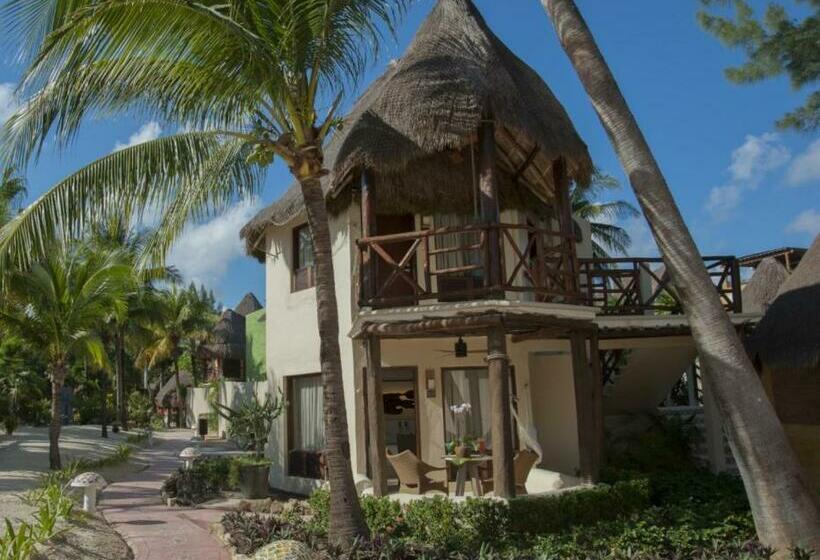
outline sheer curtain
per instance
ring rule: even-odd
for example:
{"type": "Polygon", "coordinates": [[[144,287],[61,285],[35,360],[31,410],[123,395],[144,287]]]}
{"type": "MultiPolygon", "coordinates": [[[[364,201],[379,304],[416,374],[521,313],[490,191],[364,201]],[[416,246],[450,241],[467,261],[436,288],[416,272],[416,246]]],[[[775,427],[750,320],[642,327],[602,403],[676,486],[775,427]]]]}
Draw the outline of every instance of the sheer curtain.
{"type": "Polygon", "coordinates": [[[324,446],[323,399],[321,376],[316,375],[293,377],[291,383],[291,401],[293,425],[293,437],[292,448],[297,450],[312,451],[322,450],[324,446]]]}
{"type": "MultiPolygon", "coordinates": [[[[457,251],[436,255],[436,269],[440,270],[476,264],[480,261],[480,254],[477,250],[471,251],[457,251]]],[[[434,237],[435,249],[444,249],[477,244],[481,235],[477,232],[466,232],[441,235],[434,237]]],[[[460,227],[478,222],[473,216],[450,214],[438,214],[432,217],[435,229],[447,227],[460,227]]]]}
{"type": "Polygon", "coordinates": [[[444,371],[445,397],[445,440],[450,440],[456,436],[456,423],[461,421],[461,436],[469,435],[474,438],[483,438],[491,447],[491,425],[490,416],[491,412],[488,373],[485,368],[459,370],[453,369],[444,371]],[[456,417],[450,409],[450,405],[457,405],[468,402],[472,408],[469,414],[456,417]]]}

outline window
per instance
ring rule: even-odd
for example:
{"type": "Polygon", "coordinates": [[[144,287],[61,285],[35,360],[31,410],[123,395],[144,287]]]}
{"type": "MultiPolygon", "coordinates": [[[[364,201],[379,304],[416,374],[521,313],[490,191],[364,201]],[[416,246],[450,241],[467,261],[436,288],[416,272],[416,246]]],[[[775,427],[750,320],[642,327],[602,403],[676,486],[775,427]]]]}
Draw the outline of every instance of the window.
{"type": "Polygon", "coordinates": [[[453,439],[459,434],[463,437],[482,438],[487,442],[487,446],[491,447],[491,413],[488,370],[484,368],[467,368],[463,369],[443,369],[445,432],[445,442],[453,439]],[[451,411],[450,406],[469,402],[472,410],[466,414],[457,416],[451,411]]]}
{"type": "Polygon", "coordinates": [[[222,360],[222,377],[226,379],[235,380],[244,380],[243,369],[243,364],[242,360],[230,358],[226,358],[222,360]]]}
{"type": "Polygon", "coordinates": [[[293,229],[293,276],[292,291],[298,291],[314,287],[315,283],[314,250],[312,236],[309,226],[306,224],[293,229]]]}
{"type": "Polygon", "coordinates": [[[323,478],[322,452],[325,441],[323,413],[323,392],[320,373],[300,376],[289,377],[287,390],[288,394],[288,475],[317,479],[323,478]]]}

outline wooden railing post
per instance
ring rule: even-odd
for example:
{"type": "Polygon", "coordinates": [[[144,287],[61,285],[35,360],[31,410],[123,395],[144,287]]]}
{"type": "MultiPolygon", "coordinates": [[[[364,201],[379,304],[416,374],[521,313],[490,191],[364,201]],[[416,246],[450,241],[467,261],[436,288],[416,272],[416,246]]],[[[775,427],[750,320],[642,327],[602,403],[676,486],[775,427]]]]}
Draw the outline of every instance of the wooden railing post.
{"type": "Polygon", "coordinates": [[[732,269],[731,281],[732,283],[732,308],[735,313],[742,313],[743,309],[741,283],[740,268],[738,260],[735,258],[731,258],[730,265],[732,269]]]}
{"type": "Polygon", "coordinates": [[[366,361],[366,384],[368,415],[368,448],[372,482],[374,495],[378,497],[386,494],[387,490],[386,467],[386,454],[385,435],[383,415],[384,409],[382,391],[380,338],[371,336],[365,339],[366,361]]]}
{"type": "MultiPolygon", "coordinates": [[[[479,131],[479,181],[481,217],[484,225],[488,226],[487,270],[486,271],[489,285],[494,291],[502,285],[501,276],[500,238],[499,231],[497,227],[500,221],[500,211],[498,193],[498,183],[495,159],[496,153],[494,121],[486,118],[482,121],[479,131]]],[[[493,294],[493,297],[504,296],[500,294],[493,294]]]]}

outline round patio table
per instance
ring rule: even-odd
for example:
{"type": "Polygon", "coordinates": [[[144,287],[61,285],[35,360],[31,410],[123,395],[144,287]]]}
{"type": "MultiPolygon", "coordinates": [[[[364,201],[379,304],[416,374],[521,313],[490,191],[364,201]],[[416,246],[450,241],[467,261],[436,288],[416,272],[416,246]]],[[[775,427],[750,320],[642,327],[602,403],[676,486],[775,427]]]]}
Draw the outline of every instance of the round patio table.
{"type": "Polygon", "coordinates": [[[456,481],[455,496],[464,496],[467,477],[470,478],[474,496],[483,496],[483,491],[481,481],[478,472],[479,465],[491,460],[491,456],[487,455],[473,455],[465,457],[459,457],[455,455],[447,455],[442,458],[447,462],[451,464],[457,469],[456,474],[456,481]]]}

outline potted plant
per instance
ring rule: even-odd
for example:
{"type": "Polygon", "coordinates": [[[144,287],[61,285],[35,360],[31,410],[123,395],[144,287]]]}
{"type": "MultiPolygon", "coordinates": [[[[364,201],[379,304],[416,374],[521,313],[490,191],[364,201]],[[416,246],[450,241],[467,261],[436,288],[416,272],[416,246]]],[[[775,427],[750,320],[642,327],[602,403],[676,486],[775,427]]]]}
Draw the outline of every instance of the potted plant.
{"type": "Polygon", "coordinates": [[[247,442],[254,452],[252,457],[243,458],[237,461],[239,473],[239,486],[244,497],[248,499],[255,499],[266,498],[269,492],[268,475],[271,462],[265,457],[265,448],[271,429],[273,421],[280,416],[284,409],[285,403],[280,394],[275,397],[267,396],[262,404],[255,394],[252,400],[245,402],[236,410],[218,403],[214,403],[218,413],[229,422],[229,437],[247,442]]]}
{"type": "Polygon", "coordinates": [[[457,405],[451,405],[450,409],[454,417],[454,422],[456,430],[456,438],[452,441],[453,452],[456,456],[462,458],[468,456],[473,451],[473,447],[471,443],[472,439],[467,434],[462,438],[461,434],[462,422],[464,423],[464,430],[466,433],[466,417],[471,411],[471,405],[468,403],[462,403],[457,405]]]}

